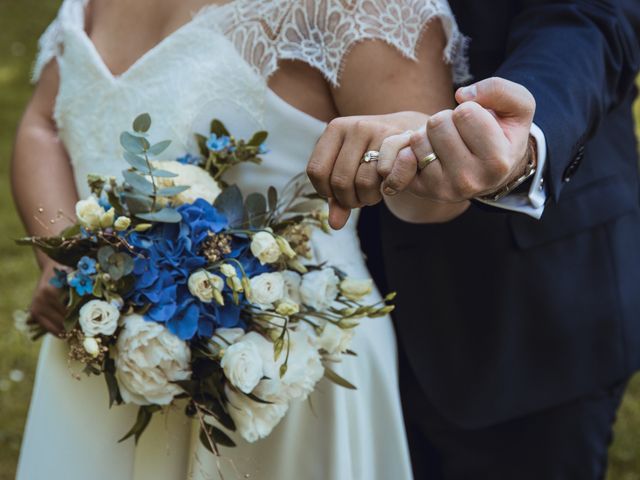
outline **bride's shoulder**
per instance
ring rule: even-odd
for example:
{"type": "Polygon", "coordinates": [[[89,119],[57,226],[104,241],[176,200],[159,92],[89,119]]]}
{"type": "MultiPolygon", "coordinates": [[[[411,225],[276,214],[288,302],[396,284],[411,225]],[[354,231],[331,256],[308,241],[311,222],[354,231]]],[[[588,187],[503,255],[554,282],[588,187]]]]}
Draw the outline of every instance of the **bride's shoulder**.
{"type": "Polygon", "coordinates": [[[344,57],[356,43],[367,40],[381,40],[396,48],[405,56],[413,59],[422,34],[430,21],[438,19],[442,22],[448,41],[444,54],[445,59],[456,66],[456,80],[463,81],[467,75],[464,54],[466,39],[459,31],[447,0],[240,0],[235,3],[235,24],[230,31],[236,42],[249,61],[267,77],[276,70],[278,60],[300,60],[319,70],[333,85],[337,85],[344,57]]]}

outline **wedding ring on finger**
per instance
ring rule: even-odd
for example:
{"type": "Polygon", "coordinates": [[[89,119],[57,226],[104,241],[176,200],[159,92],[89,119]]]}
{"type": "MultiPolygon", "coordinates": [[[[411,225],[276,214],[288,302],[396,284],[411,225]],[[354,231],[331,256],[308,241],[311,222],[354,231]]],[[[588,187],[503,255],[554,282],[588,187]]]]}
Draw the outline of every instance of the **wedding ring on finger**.
{"type": "Polygon", "coordinates": [[[376,162],[378,161],[380,156],[380,152],[375,150],[371,150],[371,151],[366,152],[362,158],[360,163],[369,163],[376,162]]]}
{"type": "Polygon", "coordinates": [[[418,162],[418,170],[421,171],[429,165],[439,159],[437,155],[433,152],[426,156],[418,162]]]}

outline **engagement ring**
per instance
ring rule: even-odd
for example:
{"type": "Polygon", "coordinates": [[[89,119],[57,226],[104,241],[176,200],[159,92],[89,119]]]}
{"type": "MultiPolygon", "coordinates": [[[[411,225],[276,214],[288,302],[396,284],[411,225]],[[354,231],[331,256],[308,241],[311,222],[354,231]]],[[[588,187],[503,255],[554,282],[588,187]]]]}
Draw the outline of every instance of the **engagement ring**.
{"type": "Polygon", "coordinates": [[[361,160],[361,163],[369,163],[374,162],[379,160],[380,151],[379,153],[379,151],[372,150],[367,152],[366,152],[361,160]]]}

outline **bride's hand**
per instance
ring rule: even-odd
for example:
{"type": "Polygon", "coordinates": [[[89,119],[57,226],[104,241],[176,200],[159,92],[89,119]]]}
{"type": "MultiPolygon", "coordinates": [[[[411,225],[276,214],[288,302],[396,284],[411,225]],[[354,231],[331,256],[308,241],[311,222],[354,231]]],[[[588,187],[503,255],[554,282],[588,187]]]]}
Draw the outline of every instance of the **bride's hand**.
{"type": "Polygon", "coordinates": [[[34,293],[30,309],[31,319],[30,323],[36,324],[40,326],[48,332],[58,336],[63,332],[63,325],[65,313],[65,308],[60,295],[60,290],[51,285],[50,281],[54,274],[55,263],[49,262],[42,271],[41,275],[34,293]]]}

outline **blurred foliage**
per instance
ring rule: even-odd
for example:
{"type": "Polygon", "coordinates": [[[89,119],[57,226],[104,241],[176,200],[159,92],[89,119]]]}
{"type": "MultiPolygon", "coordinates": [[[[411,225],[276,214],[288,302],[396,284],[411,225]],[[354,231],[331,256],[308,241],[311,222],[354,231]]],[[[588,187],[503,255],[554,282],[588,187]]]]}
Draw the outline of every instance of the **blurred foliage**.
{"type": "MultiPolygon", "coordinates": [[[[0,423],[0,480],[9,480],[14,478],[22,431],[27,412],[39,345],[31,343],[13,328],[12,311],[27,305],[38,274],[34,259],[28,250],[16,247],[12,240],[22,235],[23,229],[15,213],[9,186],[9,169],[11,146],[18,121],[31,92],[29,78],[31,66],[36,50],[37,39],[57,11],[59,0],[0,0],[0,224],[2,233],[0,237],[0,317],[0,423]]],[[[640,480],[640,376],[630,385],[619,414],[614,445],[611,450],[611,468],[609,480],[640,480]]],[[[640,119],[640,101],[636,106],[636,118],[640,119]]],[[[640,120],[637,130],[640,137],[640,120]]]]}

